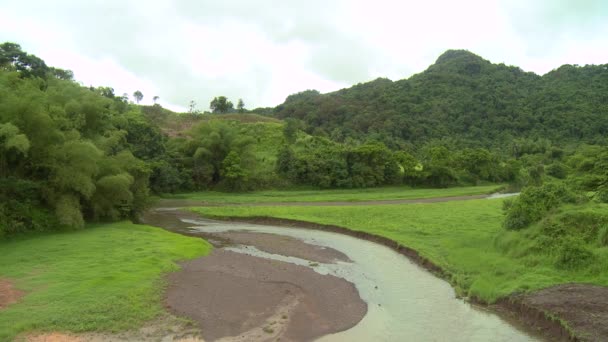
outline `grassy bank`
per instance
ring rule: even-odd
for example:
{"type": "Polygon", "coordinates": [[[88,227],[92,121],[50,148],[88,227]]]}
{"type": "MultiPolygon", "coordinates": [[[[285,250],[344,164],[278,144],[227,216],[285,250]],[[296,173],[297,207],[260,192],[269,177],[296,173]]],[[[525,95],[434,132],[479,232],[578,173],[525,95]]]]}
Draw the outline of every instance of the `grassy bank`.
{"type": "Polygon", "coordinates": [[[0,341],[10,340],[19,333],[27,331],[115,331],[134,327],[158,315],[163,310],[161,304],[162,274],[177,269],[176,261],[200,256],[209,252],[211,246],[201,239],[189,238],[156,228],[124,222],[110,224],[92,225],[83,230],[16,239],[11,241],[0,242],[0,278],[6,278],[15,282],[16,287],[27,294],[20,302],[0,311],[0,341]]]}
{"type": "Polygon", "coordinates": [[[198,200],[213,203],[291,202],[349,201],[391,200],[398,199],[417,199],[439,197],[448,197],[472,195],[487,194],[500,190],[503,186],[494,184],[490,185],[465,187],[458,187],[443,189],[421,189],[405,187],[385,187],[379,188],[357,189],[323,190],[291,190],[261,191],[245,193],[227,193],[210,191],[204,192],[189,193],[166,195],[165,198],[174,199],[181,199],[198,200]]]}
{"type": "MultiPolygon", "coordinates": [[[[556,266],[554,256],[536,251],[531,233],[505,232],[501,225],[503,219],[501,199],[489,200],[479,200],[421,204],[342,207],[309,206],[305,207],[225,207],[193,208],[197,212],[206,216],[227,217],[274,217],[334,225],[387,237],[401,244],[412,248],[451,274],[452,281],[463,294],[477,297],[485,301],[491,302],[515,292],[536,289],[567,282],[578,282],[608,285],[608,253],[606,248],[597,247],[595,251],[598,258],[594,264],[581,269],[561,269],[556,266]]],[[[600,208],[608,211],[608,206],[600,208]]]]}

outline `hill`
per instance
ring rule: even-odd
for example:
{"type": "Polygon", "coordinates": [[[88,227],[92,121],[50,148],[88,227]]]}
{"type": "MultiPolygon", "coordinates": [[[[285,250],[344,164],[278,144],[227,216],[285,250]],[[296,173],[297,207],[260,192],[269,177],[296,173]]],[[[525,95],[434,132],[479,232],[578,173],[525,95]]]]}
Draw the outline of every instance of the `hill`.
{"type": "Polygon", "coordinates": [[[176,137],[181,136],[190,129],[201,122],[216,120],[234,121],[242,123],[280,123],[281,120],[253,113],[239,114],[241,113],[218,114],[203,114],[177,113],[157,105],[152,106],[141,106],[142,113],[153,123],[159,126],[162,132],[171,137],[176,137]]]}
{"type": "Polygon", "coordinates": [[[517,67],[492,63],[466,50],[449,50],[443,54],[426,70],[407,79],[396,81],[381,78],[327,94],[311,90],[289,96],[284,103],[276,107],[272,115],[278,118],[294,118],[305,122],[307,132],[325,135],[337,141],[374,139],[385,143],[393,149],[420,146],[433,140],[442,140],[450,145],[482,147],[504,147],[512,145],[514,139],[546,139],[563,145],[573,143],[605,143],[608,130],[608,65],[565,65],[543,76],[524,71],[517,67]]]}

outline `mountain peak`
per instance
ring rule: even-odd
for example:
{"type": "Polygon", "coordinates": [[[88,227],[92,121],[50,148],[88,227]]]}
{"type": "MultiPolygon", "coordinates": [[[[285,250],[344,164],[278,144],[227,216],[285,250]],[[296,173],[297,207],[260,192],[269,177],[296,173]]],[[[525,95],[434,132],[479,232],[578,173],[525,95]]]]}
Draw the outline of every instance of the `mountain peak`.
{"type": "Polygon", "coordinates": [[[443,64],[452,61],[464,61],[468,62],[475,61],[484,61],[484,59],[477,55],[467,50],[461,49],[456,50],[452,49],[448,50],[439,56],[435,63],[436,64],[443,64]]]}

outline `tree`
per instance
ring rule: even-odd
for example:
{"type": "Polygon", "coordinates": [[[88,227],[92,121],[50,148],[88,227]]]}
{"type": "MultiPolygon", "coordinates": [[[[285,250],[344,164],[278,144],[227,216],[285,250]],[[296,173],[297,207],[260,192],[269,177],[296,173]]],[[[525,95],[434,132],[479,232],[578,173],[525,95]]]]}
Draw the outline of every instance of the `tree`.
{"type": "Polygon", "coordinates": [[[46,78],[46,74],[50,70],[43,60],[34,55],[27,54],[26,52],[22,51],[20,45],[14,43],[6,42],[0,45],[0,67],[11,67],[18,71],[24,78],[35,77],[46,78]]]}
{"type": "Polygon", "coordinates": [[[254,168],[255,160],[251,148],[254,142],[252,138],[240,136],[239,131],[232,126],[220,120],[216,122],[203,122],[193,128],[191,134],[192,140],[184,146],[187,150],[185,154],[192,158],[193,163],[192,170],[194,183],[200,188],[211,187],[220,182],[226,176],[222,172],[223,162],[230,152],[234,151],[240,157],[239,164],[247,165],[250,168],[254,168]]]}
{"type": "Polygon", "coordinates": [[[198,109],[196,107],[196,102],[193,100],[192,99],[189,103],[189,108],[188,113],[193,114],[198,114],[200,113],[198,109]]]}
{"type": "Polygon", "coordinates": [[[284,120],[285,122],[283,129],[283,134],[288,144],[294,144],[297,138],[297,133],[301,126],[301,122],[297,120],[292,118],[288,118],[284,120]]]}
{"type": "Polygon", "coordinates": [[[139,104],[141,100],[142,100],[144,96],[142,92],[138,90],[133,93],[133,96],[138,104],[139,104]]]}
{"type": "Polygon", "coordinates": [[[218,96],[220,97],[215,97],[210,103],[210,108],[213,113],[226,113],[232,110],[233,108],[233,103],[230,101],[224,96],[218,96]]]}
{"type": "Polygon", "coordinates": [[[156,95],[156,96],[153,97],[153,101],[156,106],[158,100],[159,100],[160,97],[156,95]]]}
{"type": "Polygon", "coordinates": [[[104,86],[96,88],[96,91],[101,95],[108,98],[112,99],[115,97],[114,90],[112,87],[102,87],[104,86]]]}
{"type": "Polygon", "coordinates": [[[247,173],[241,165],[241,157],[236,151],[232,150],[228,154],[222,162],[221,177],[222,175],[225,186],[228,190],[234,191],[243,190],[247,179],[247,173]]]}
{"type": "Polygon", "coordinates": [[[238,112],[240,113],[244,113],[245,109],[244,108],[245,105],[241,97],[238,101],[237,106],[238,112]]]}

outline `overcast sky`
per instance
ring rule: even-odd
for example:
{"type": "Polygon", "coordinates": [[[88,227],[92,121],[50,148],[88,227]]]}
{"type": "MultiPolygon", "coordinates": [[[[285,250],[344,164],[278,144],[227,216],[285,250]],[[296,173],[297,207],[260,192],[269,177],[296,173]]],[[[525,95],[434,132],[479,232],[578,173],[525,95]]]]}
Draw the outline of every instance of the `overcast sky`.
{"type": "Polygon", "coordinates": [[[145,103],[151,103],[153,95],[158,95],[163,106],[175,109],[186,108],[190,100],[195,100],[200,110],[206,110],[211,99],[218,95],[226,95],[235,102],[242,97],[247,108],[278,105],[290,94],[308,89],[328,92],[379,77],[387,77],[394,80],[406,78],[427,68],[446,49],[467,49],[493,62],[519,66],[525,70],[543,74],[563,64],[606,64],[608,58],[608,0],[420,0],[416,1],[380,0],[369,1],[349,0],[272,0],[156,0],[150,1],[78,0],[28,1],[0,0],[0,42],[11,41],[20,44],[23,49],[44,59],[49,65],[73,70],[76,79],[85,85],[112,86],[117,94],[143,91],[145,103]]]}

